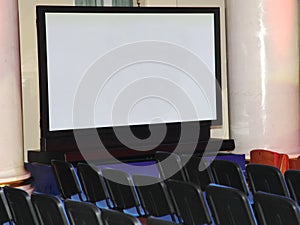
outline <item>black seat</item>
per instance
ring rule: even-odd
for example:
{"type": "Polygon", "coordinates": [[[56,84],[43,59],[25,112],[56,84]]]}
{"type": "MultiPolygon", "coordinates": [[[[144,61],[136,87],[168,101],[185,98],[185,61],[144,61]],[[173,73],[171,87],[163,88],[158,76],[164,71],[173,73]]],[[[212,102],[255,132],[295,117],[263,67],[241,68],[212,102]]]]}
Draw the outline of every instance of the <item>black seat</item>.
{"type": "Polygon", "coordinates": [[[211,224],[212,222],[207,205],[200,188],[195,185],[191,183],[180,181],[172,180],[166,181],[166,183],[172,199],[174,204],[176,213],[183,224],[188,225],[211,224]]]}
{"type": "Polygon", "coordinates": [[[149,216],[151,217],[148,217],[146,221],[146,225],[180,225],[177,223],[168,221],[164,220],[163,220],[156,218],[149,216]]]}
{"type": "Polygon", "coordinates": [[[247,195],[249,194],[249,191],[246,183],[245,178],[240,167],[237,163],[231,161],[221,160],[214,160],[211,164],[210,166],[216,183],[221,185],[228,186],[239,189],[239,190],[243,192],[247,195]]]}
{"type": "Polygon", "coordinates": [[[187,178],[185,172],[181,163],[181,159],[180,158],[177,154],[168,152],[158,151],[157,151],[154,156],[157,163],[157,166],[162,179],[166,180],[171,179],[185,181],[187,181],[187,178]]]}
{"type": "Polygon", "coordinates": [[[38,193],[33,193],[31,196],[31,200],[36,212],[38,218],[42,225],[68,225],[68,223],[64,209],[62,203],[57,197],[46,194],[38,193]]]}
{"type": "Polygon", "coordinates": [[[39,223],[34,209],[29,195],[28,194],[28,193],[23,190],[15,188],[9,187],[4,187],[4,192],[13,217],[13,222],[17,225],[39,225],[39,223]]]}
{"type": "Polygon", "coordinates": [[[102,176],[100,170],[96,167],[95,166],[84,163],[78,163],[77,166],[77,171],[78,177],[81,183],[83,191],[85,195],[88,202],[96,203],[105,200],[107,208],[108,207],[110,207],[109,200],[108,192],[102,176]]]}
{"type": "Polygon", "coordinates": [[[191,182],[200,187],[203,192],[206,188],[210,183],[214,183],[215,181],[210,167],[204,162],[204,166],[207,168],[200,171],[199,165],[200,165],[202,159],[201,157],[185,155],[181,155],[183,156],[180,156],[182,160],[181,161],[186,163],[184,167],[185,170],[187,175],[187,179],[190,183],[191,182]]]}
{"type": "Polygon", "coordinates": [[[286,181],[287,187],[288,185],[289,192],[292,198],[300,205],[300,171],[298,170],[287,170],[284,175],[286,181]]]}
{"type": "Polygon", "coordinates": [[[141,225],[141,224],[137,218],[133,216],[120,212],[115,210],[107,209],[103,209],[102,212],[101,217],[104,225],[117,225],[115,224],[122,225],[141,225]]]}
{"type": "Polygon", "coordinates": [[[255,207],[258,221],[260,225],[300,225],[300,218],[299,209],[297,203],[291,199],[287,197],[263,192],[257,192],[254,196],[255,207]]]}
{"type": "Polygon", "coordinates": [[[206,197],[212,213],[215,223],[219,225],[256,225],[255,217],[253,213],[252,208],[245,193],[238,189],[226,186],[215,184],[210,184],[206,190],[206,197]]]}
{"type": "Polygon", "coordinates": [[[176,221],[175,216],[175,212],[166,186],[164,182],[160,179],[156,177],[153,177],[141,175],[133,175],[133,181],[137,191],[142,206],[147,215],[149,215],[157,217],[161,217],[169,215],[173,221],[176,221]]]}
{"type": "Polygon", "coordinates": [[[276,194],[285,196],[289,197],[289,192],[282,174],[278,168],[271,166],[259,164],[251,164],[247,165],[246,170],[251,189],[254,195],[257,191],[261,191],[276,194]]]}
{"type": "Polygon", "coordinates": [[[82,195],[82,191],[73,166],[69,163],[64,161],[56,160],[51,160],[51,164],[61,193],[63,199],[71,199],[73,195],[74,196],[78,196],[81,201],[83,200],[82,195]]]}
{"type": "Polygon", "coordinates": [[[1,211],[0,216],[0,224],[7,223],[12,224],[12,217],[7,200],[6,199],[4,192],[2,188],[0,188],[0,213],[1,211]]]}
{"type": "Polygon", "coordinates": [[[109,193],[111,197],[111,199],[114,205],[114,209],[120,210],[124,212],[129,210],[130,209],[134,208],[139,216],[143,216],[145,214],[141,212],[141,206],[137,197],[134,187],[133,183],[129,175],[125,172],[120,170],[108,168],[104,168],[102,171],[103,176],[108,188],[109,193]]]}
{"type": "Polygon", "coordinates": [[[72,200],[65,200],[65,210],[71,225],[102,225],[100,209],[93,204],[92,203],[84,202],[80,202],[72,200]]]}

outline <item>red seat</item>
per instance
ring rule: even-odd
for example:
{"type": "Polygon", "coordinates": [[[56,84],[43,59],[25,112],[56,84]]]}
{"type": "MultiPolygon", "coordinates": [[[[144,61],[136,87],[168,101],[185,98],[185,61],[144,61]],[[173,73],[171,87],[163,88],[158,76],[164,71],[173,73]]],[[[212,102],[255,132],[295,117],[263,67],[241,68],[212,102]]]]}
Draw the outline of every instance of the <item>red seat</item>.
{"type": "MultiPolygon", "coordinates": [[[[250,163],[261,164],[268,165],[276,167],[283,173],[287,170],[289,169],[289,156],[286,154],[282,154],[271,150],[261,149],[255,149],[250,151],[250,163]]],[[[300,169],[300,164],[299,167],[300,169]]]]}
{"type": "Polygon", "coordinates": [[[294,170],[300,170],[300,156],[296,157],[298,158],[290,158],[289,161],[289,169],[294,170]]]}

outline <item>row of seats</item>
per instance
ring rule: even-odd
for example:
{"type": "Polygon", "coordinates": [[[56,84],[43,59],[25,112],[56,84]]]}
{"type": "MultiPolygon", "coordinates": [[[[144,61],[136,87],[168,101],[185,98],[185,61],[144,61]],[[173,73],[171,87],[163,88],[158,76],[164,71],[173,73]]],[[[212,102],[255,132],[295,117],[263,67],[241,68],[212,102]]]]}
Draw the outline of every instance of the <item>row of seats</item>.
{"type": "MultiPolygon", "coordinates": [[[[259,191],[261,191],[293,198],[300,206],[300,170],[286,170],[284,176],[279,168],[273,166],[251,163],[246,166],[246,173],[245,176],[240,166],[234,162],[222,160],[214,160],[206,169],[199,172],[199,164],[201,159],[198,157],[191,157],[188,162],[184,162],[185,158],[174,154],[164,153],[165,157],[174,158],[168,162],[172,164],[162,166],[162,164],[158,163],[159,170],[163,178],[170,171],[170,167],[180,169],[176,174],[169,177],[173,179],[191,182],[200,187],[204,192],[209,183],[215,183],[236,188],[242,191],[251,199],[253,194],[259,191]],[[186,163],[184,167],[182,162],[186,163]]],[[[159,157],[158,162],[162,161],[159,157]]]]}
{"type": "MultiPolygon", "coordinates": [[[[257,223],[251,206],[245,194],[237,189],[229,187],[213,184],[208,185],[206,196],[214,219],[214,223],[210,220],[205,221],[201,220],[202,209],[198,207],[200,206],[198,196],[202,194],[199,189],[186,188],[188,184],[183,182],[177,181],[183,185],[182,193],[185,197],[186,204],[178,206],[186,209],[179,215],[183,216],[184,224],[208,224],[231,225],[255,225],[259,224],[266,225],[300,225],[300,217],[299,210],[295,202],[287,197],[260,192],[254,195],[256,214],[259,223],[257,223]]],[[[85,225],[113,225],[117,224],[124,225],[140,225],[140,221],[135,217],[129,215],[115,210],[100,209],[91,203],[66,200],[62,203],[57,197],[46,194],[34,193],[30,196],[23,190],[13,188],[5,187],[3,196],[3,191],[0,192],[3,200],[7,199],[8,206],[5,201],[1,201],[4,208],[1,211],[1,224],[7,222],[10,224],[25,225],[85,225]],[[2,217],[4,212],[6,212],[7,218],[2,217]]],[[[178,224],[151,217],[146,218],[146,225],[173,225],[178,224]]]]}
{"type": "MultiPolygon", "coordinates": [[[[139,216],[145,216],[150,215],[159,217],[168,214],[176,222],[181,222],[188,225],[205,224],[212,224],[212,220],[204,198],[199,185],[190,183],[178,176],[184,170],[178,170],[177,177],[171,177],[167,182],[163,182],[158,178],[136,175],[132,177],[135,185],[131,184],[131,179],[125,172],[111,169],[104,169],[102,172],[106,179],[103,179],[99,170],[95,167],[85,164],[80,163],[77,167],[77,172],[88,200],[94,199],[90,202],[97,202],[97,197],[92,197],[100,188],[106,196],[105,199],[109,207],[120,210],[126,209],[130,206],[136,208],[139,216]],[[123,184],[112,181],[121,179],[123,184]],[[152,184],[147,186],[141,185],[146,183],[152,184]],[[94,190],[88,194],[88,189],[94,190]],[[136,189],[138,197],[134,194],[136,189]],[[108,187],[106,192],[103,187],[108,187]],[[182,181],[174,181],[173,179],[181,180],[182,181]]],[[[247,165],[247,173],[250,178],[251,188],[255,195],[256,200],[262,198],[256,196],[264,196],[264,193],[256,193],[261,191],[270,192],[276,194],[281,194],[276,191],[282,188],[273,183],[279,181],[284,187],[285,183],[282,180],[282,174],[276,168],[262,165],[247,165]]],[[[217,183],[233,187],[239,190],[245,196],[249,195],[248,187],[244,177],[240,168],[237,164],[227,161],[216,160],[206,169],[205,173],[212,173],[214,178],[217,183]]],[[[210,184],[208,189],[205,188],[208,201],[214,217],[215,221],[221,221],[226,216],[218,216],[213,199],[210,189],[225,188],[220,186],[210,184]]],[[[218,210],[225,212],[229,210],[229,206],[234,198],[234,196],[223,205],[224,210],[218,210]]],[[[56,163],[72,166],[69,163],[53,161],[52,164],[55,171],[58,170],[56,163]]],[[[239,224],[232,218],[225,223],[216,223],[219,224],[239,224]]],[[[248,198],[242,205],[234,208],[241,209],[246,209],[248,198]]],[[[223,199],[214,202],[225,202],[224,197],[231,195],[224,193],[220,195],[223,199]]],[[[291,206],[295,203],[291,200],[282,196],[283,200],[287,200],[291,206]]],[[[235,216],[245,214],[233,211],[235,216]]],[[[253,224],[251,220],[241,224],[253,224]]],[[[160,171],[169,171],[162,167],[160,171]]],[[[244,216],[242,218],[251,218],[251,216],[244,216]]],[[[260,223],[276,225],[276,223],[260,223]]],[[[73,168],[73,176],[74,178],[76,175],[73,168]]],[[[257,218],[265,218],[263,215],[257,218]]],[[[250,210],[247,214],[252,215],[250,210]]],[[[257,211],[263,207],[259,206],[257,211]]],[[[278,210],[278,212],[283,212],[283,210],[278,210]]],[[[254,205],[263,205],[257,203],[254,205]]],[[[230,212],[226,213],[231,216],[230,212]]],[[[162,165],[158,164],[159,168],[162,165]]]]}
{"type": "MultiPolygon", "coordinates": [[[[58,197],[47,194],[39,193],[33,193],[31,196],[23,190],[9,187],[5,187],[0,191],[1,199],[1,203],[0,224],[31,225],[113,225],[117,224],[122,225],[141,225],[140,221],[135,217],[121,212],[109,209],[100,209],[91,203],[69,200],[61,201],[58,197]]],[[[146,221],[146,225],[174,225],[173,223],[157,219],[158,218],[148,217],[146,221]]]]}
{"type": "Polygon", "coordinates": [[[273,150],[263,149],[252,149],[250,152],[250,163],[252,163],[268,165],[276,167],[283,173],[287,170],[299,170],[300,168],[300,157],[294,158],[295,157],[290,158],[288,154],[282,153],[277,152],[273,150]]]}

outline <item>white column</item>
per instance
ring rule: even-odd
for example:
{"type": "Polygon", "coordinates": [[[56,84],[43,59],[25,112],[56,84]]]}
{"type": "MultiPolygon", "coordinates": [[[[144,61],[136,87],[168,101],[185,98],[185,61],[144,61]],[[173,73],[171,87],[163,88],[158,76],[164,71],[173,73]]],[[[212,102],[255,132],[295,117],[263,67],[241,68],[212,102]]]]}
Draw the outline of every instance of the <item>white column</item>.
{"type": "Polygon", "coordinates": [[[299,31],[298,16],[298,0],[253,0],[249,1],[237,0],[227,0],[227,18],[228,62],[230,125],[231,136],[236,142],[236,153],[249,153],[252,148],[265,148],[289,154],[300,154],[299,137],[299,56],[298,35],[299,31]]]}
{"type": "Polygon", "coordinates": [[[0,0],[0,184],[17,184],[21,185],[23,181],[30,177],[30,173],[24,170],[22,118],[21,91],[20,59],[19,46],[18,8],[18,0],[0,0]]]}

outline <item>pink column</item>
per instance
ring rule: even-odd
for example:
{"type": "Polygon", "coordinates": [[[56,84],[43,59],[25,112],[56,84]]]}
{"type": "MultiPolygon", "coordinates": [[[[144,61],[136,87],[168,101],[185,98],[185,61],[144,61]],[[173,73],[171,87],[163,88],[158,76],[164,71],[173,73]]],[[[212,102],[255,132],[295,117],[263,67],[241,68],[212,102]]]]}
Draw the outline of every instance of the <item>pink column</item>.
{"type": "Polygon", "coordinates": [[[248,1],[226,0],[227,8],[228,72],[229,86],[230,132],[236,143],[236,153],[249,153],[252,148],[265,148],[288,154],[300,154],[299,136],[299,45],[298,0],[292,0],[277,1],[271,0],[254,0],[248,1]]]}
{"type": "Polygon", "coordinates": [[[24,184],[29,177],[30,179],[30,174],[24,168],[24,159],[22,121],[21,88],[20,60],[19,45],[18,7],[18,0],[0,0],[0,184],[8,184],[12,186],[19,186],[30,191],[32,186],[24,184]]]}

